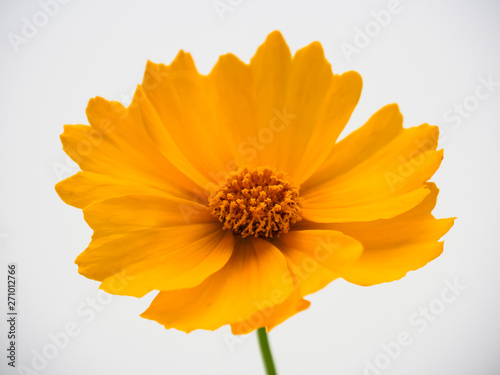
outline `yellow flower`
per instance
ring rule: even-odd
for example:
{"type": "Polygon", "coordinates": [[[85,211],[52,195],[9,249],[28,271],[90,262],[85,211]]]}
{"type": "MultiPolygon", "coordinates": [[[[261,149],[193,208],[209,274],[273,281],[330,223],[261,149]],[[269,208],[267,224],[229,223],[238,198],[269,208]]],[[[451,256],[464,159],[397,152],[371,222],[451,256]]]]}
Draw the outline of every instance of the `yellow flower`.
{"type": "Polygon", "coordinates": [[[247,65],[230,53],[221,57],[209,75],[199,75],[190,55],[181,51],[170,66],[148,63],[143,81],[128,108],[98,97],[89,101],[87,114],[90,125],[67,125],[61,137],[65,152],[79,164],[82,171],[56,185],[57,192],[67,204],[83,209],[85,219],[94,232],[90,246],[75,260],[82,275],[102,282],[101,289],[116,294],[140,297],[154,290],[161,291],[142,316],[186,332],[196,329],[213,330],[230,323],[234,334],[247,333],[264,325],[268,330],[310,305],[304,298],[339,277],[359,285],[371,285],[395,280],[421,267],[441,254],[444,244],[437,241],[453,226],[453,219],[436,219],[431,215],[439,189],[428,181],[440,165],[443,153],[437,148],[438,128],[426,124],[405,130],[397,104],[389,105],[376,112],[361,128],[337,142],[360,97],[362,82],[356,71],[334,76],[318,41],[300,50],[292,57],[280,32],[272,32],[247,65]]]}

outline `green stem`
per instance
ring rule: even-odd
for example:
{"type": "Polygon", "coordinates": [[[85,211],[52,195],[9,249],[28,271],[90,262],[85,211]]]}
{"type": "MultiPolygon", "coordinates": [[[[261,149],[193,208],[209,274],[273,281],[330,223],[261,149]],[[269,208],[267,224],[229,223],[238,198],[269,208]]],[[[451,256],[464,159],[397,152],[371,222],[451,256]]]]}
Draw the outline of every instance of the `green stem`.
{"type": "Polygon", "coordinates": [[[262,327],[257,330],[258,339],[263,360],[267,375],[278,375],[275,368],[271,351],[266,330],[266,328],[262,327]]]}

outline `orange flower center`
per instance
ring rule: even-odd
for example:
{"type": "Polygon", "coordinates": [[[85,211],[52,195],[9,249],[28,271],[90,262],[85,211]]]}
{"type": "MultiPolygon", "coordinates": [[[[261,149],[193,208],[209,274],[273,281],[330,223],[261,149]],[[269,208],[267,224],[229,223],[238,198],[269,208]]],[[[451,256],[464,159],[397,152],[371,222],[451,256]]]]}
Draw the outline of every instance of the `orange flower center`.
{"type": "Polygon", "coordinates": [[[285,174],[266,167],[254,169],[245,168],[240,171],[230,174],[218,190],[209,197],[209,207],[213,216],[223,223],[223,229],[229,229],[245,238],[249,236],[264,238],[272,238],[288,232],[291,225],[301,220],[302,211],[300,207],[299,188],[295,187],[290,183],[290,179],[285,174]]]}

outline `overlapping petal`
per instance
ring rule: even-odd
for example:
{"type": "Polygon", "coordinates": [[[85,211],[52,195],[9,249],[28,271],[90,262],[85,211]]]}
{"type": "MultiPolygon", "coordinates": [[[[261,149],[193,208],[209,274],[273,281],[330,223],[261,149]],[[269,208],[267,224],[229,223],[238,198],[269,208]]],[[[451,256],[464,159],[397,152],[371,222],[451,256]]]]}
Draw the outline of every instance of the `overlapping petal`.
{"type": "Polygon", "coordinates": [[[279,304],[266,307],[250,315],[250,316],[247,320],[231,324],[231,329],[233,334],[240,335],[249,333],[259,328],[264,327],[269,331],[284,321],[296,314],[306,309],[310,306],[310,302],[302,298],[298,290],[294,290],[289,297],[279,304]]]}
{"type": "Polygon", "coordinates": [[[139,89],[141,100],[137,102],[142,114],[144,123],[157,147],[167,159],[171,161],[176,167],[197,182],[199,186],[208,191],[213,190],[213,185],[220,181],[220,177],[232,170],[226,170],[233,159],[228,146],[223,140],[220,129],[215,117],[214,87],[212,81],[198,73],[190,54],[181,51],[169,66],[148,62],[144,79],[139,89]]]}
{"type": "Polygon", "coordinates": [[[289,272],[289,283],[293,283],[293,292],[282,302],[275,305],[271,303],[260,305],[261,309],[252,314],[249,318],[243,321],[231,324],[233,334],[245,334],[264,326],[269,331],[277,325],[295,314],[308,308],[311,303],[301,297],[315,292],[337,278],[336,271],[345,265],[355,261],[359,258],[363,250],[362,245],[356,240],[337,231],[325,230],[304,230],[291,232],[273,241],[273,245],[280,249],[287,261],[289,272]]]}
{"type": "Polygon", "coordinates": [[[167,328],[174,328],[187,332],[197,329],[213,330],[229,323],[235,323],[245,321],[253,314],[264,309],[281,303],[293,292],[293,282],[287,268],[286,260],[279,250],[268,241],[253,238],[238,240],[231,258],[223,268],[196,287],[189,289],[160,292],[151,305],[141,316],[159,322],[167,328]]]}
{"type": "Polygon", "coordinates": [[[396,106],[388,106],[377,113],[361,128],[335,146],[324,166],[307,182],[302,186],[301,194],[304,199],[303,215],[306,219],[318,222],[346,222],[367,221],[394,217],[414,207],[422,201],[429,193],[426,183],[438,168],[443,157],[442,150],[436,151],[438,135],[438,128],[427,124],[407,129],[401,127],[402,118],[396,106]],[[378,138],[379,128],[385,133],[378,138]]]}
{"type": "Polygon", "coordinates": [[[304,230],[302,231],[294,231],[277,239],[274,243],[285,255],[290,271],[296,279],[300,295],[303,296],[313,293],[322,288],[338,277],[337,273],[347,265],[356,261],[361,255],[363,251],[363,245],[355,239],[338,231],[328,230],[304,230]]]}
{"type": "Polygon", "coordinates": [[[384,219],[368,222],[322,224],[311,222],[300,222],[297,229],[327,229],[339,231],[360,241],[364,248],[362,255],[354,262],[342,265],[337,272],[339,276],[350,282],[361,285],[371,285],[400,279],[410,271],[420,268],[440,255],[443,249],[443,242],[438,242],[441,237],[451,228],[454,222],[454,218],[442,219],[436,219],[431,213],[436,203],[437,196],[439,191],[434,184],[428,182],[427,187],[431,192],[419,205],[405,213],[390,219],[384,219]]]}
{"type": "Polygon", "coordinates": [[[135,296],[139,297],[153,290],[167,290],[194,287],[224,266],[233,253],[234,239],[232,233],[220,231],[220,225],[210,216],[206,207],[201,205],[193,205],[183,199],[143,195],[130,195],[105,200],[94,203],[84,209],[85,219],[94,230],[92,241],[89,246],[76,260],[80,273],[90,278],[102,281],[101,288],[111,293],[135,296]],[[190,216],[186,216],[183,205],[195,209],[190,216]]]}
{"type": "Polygon", "coordinates": [[[153,144],[143,125],[139,111],[125,108],[117,102],[110,102],[98,97],[88,101],[87,114],[91,126],[79,125],[66,125],[64,132],[61,136],[64,151],[79,165],[83,172],[62,181],[56,185],[56,190],[63,200],[69,204],[82,208],[95,201],[127,193],[167,193],[187,199],[192,199],[196,185],[169,162],[153,144]]]}
{"type": "Polygon", "coordinates": [[[222,56],[208,77],[198,73],[190,55],[181,51],[170,66],[148,63],[145,78],[140,88],[142,101],[138,104],[141,108],[145,125],[163,154],[181,171],[207,190],[211,190],[229,173],[243,166],[255,167],[265,165],[288,172],[296,184],[301,184],[326,159],[338,136],[346,124],[359,98],[362,84],[360,76],[352,71],[339,76],[333,74],[319,43],[314,43],[298,51],[293,58],[280,32],[273,32],[259,49],[249,65],[230,54],[222,56]],[[283,152],[290,157],[281,158],[283,152]]]}
{"type": "Polygon", "coordinates": [[[258,50],[248,66],[232,55],[222,56],[210,75],[216,84],[221,132],[227,140],[237,163],[255,167],[266,165],[287,172],[297,185],[306,180],[314,170],[318,168],[327,157],[337,138],[345,126],[360,96],[362,83],[360,76],[354,72],[349,72],[339,76],[332,73],[330,65],[325,58],[321,45],[316,42],[298,51],[292,58],[288,46],[279,32],[272,32],[258,50]]]}

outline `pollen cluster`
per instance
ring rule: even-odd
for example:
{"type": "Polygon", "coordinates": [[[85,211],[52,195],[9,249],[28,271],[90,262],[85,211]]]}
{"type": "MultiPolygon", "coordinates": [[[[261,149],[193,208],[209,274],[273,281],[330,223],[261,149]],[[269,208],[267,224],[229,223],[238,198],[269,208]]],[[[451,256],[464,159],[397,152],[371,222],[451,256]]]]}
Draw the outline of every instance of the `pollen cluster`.
{"type": "Polygon", "coordinates": [[[287,175],[269,168],[262,168],[252,169],[245,168],[228,176],[224,184],[214,193],[209,197],[209,206],[212,215],[223,224],[223,229],[229,229],[245,238],[249,236],[264,238],[272,238],[288,232],[291,225],[301,220],[301,213],[299,193],[299,189],[291,184],[287,175]]]}

